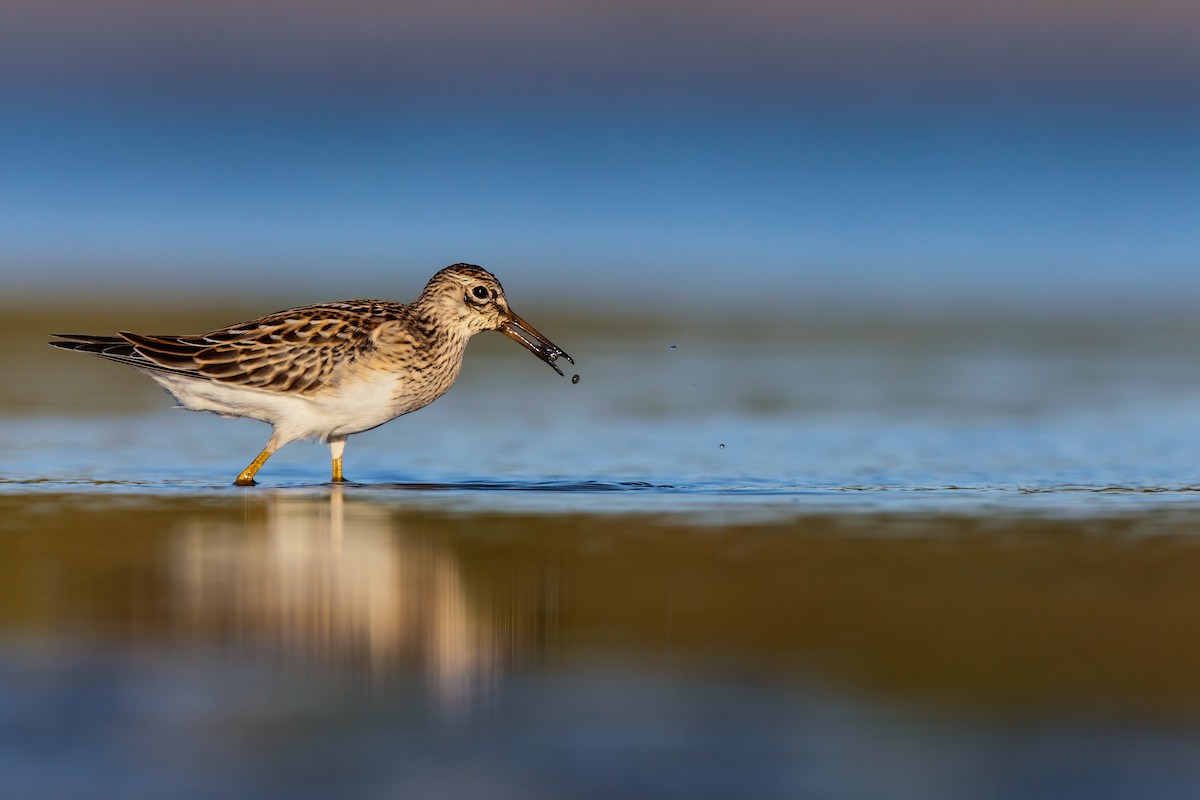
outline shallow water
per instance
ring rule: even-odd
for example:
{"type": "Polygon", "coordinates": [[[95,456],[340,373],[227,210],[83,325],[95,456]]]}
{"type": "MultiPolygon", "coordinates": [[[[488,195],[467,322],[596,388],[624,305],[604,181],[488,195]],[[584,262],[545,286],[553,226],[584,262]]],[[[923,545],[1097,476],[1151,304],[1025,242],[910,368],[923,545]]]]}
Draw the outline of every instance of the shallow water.
{"type": "Polygon", "coordinates": [[[228,485],[267,438],[265,426],[179,411],[148,380],[125,369],[45,348],[40,330],[195,330],[239,319],[233,311],[14,309],[1,358],[23,380],[0,385],[0,429],[8,446],[0,483],[0,770],[13,796],[222,797],[292,796],[533,797],[1193,797],[1200,789],[1200,582],[1200,362],[1190,355],[1200,327],[1174,317],[852,316],[813,313],[782,322],[563,319],[523,308],[522,313],[578,360],[576,386],[498,336],[476,339],[458,386],[428,409],[349,440],[346,487],[329,486],[325,446],[293,444],[269,460],[253,490],[228,485]]]}

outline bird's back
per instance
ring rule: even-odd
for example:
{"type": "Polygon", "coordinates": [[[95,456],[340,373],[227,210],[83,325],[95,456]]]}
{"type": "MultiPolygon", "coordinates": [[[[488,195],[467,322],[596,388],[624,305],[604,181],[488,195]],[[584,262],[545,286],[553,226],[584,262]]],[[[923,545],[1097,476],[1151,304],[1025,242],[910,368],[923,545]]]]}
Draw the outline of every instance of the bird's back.
{"type": "Polygon", "coordinates": [[[334,382],[341,368],[370,355],[376,346],[374,336],[380,326],[391,324],[404,328],[414,327],[410,306],[386,300],[348,300],[289,309],[201,334],[179,335],[152,335],[123,332],[116,336],[57,334],[51,345],[120,362],[152,374],[161,373],[219,382],[254,389],[306,395],[317,394],[334,382]]]}

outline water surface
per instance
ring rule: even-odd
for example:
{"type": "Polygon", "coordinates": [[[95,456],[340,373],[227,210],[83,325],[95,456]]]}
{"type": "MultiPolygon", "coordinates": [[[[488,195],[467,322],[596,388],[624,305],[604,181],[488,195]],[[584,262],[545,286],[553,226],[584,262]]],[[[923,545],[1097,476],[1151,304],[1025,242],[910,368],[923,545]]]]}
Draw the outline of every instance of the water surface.
{"type": "Polygon", "coordinates": [[[1200,649],[1193,634],[1200,616],[1200,483],[1194,467],[1200,432],[1200,364],[1188,356],[1194,325],[1181,320],[810,315],[780,322],[567,319],[536,309],[521,312],[577,358],[581,382],[573,385],[498,336],[475,341],[458,387],[429,408],[349,441],[346,486],[329,486],[325,446],[293,444],[269,461],[252,490],[228,485],[266,440],[265,426],[171,409],[169,399],[136,372],[46,348],[40,330],[196,330],[244,317],[235,309],[133,309],[13,310],[2,356],[13,380],[0,387],[0,427],[8,448],[0,479],[0,765],[7,793],[52,796],[732,797],[1189,797],[1200,791],[1200,649]]]}

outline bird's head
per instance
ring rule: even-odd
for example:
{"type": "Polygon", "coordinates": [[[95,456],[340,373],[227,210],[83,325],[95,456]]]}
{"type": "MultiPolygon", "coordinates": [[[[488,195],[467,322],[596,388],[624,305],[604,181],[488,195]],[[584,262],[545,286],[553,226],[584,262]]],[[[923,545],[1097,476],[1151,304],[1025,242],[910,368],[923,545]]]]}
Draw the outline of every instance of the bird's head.
{"type": "Polygon", "coordinates": [[[468,337],[487,330],[498,330],[521,344],[547,363],[561,375],[562,371],[555,362],[561,357],[574,364],[572,358],[512,311],[499,281],[489,271],[474,265],[460,263],[442,269],[431,278],[415,305],[440,322],[458,326],[465,331],[468,337]]]}

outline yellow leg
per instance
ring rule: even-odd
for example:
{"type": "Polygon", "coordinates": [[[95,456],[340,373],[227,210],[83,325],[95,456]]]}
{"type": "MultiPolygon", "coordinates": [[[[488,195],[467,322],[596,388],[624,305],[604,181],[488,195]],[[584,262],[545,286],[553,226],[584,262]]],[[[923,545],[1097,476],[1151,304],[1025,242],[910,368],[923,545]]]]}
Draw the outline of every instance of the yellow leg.
{"type": "Polygon", "coordinates": [[[259,470],[274,452],[276,448],[269,444],[258,455],[239,475],[235,481],[235,485],[240,486],[251,486],[255,485],[254,477],[259,470]]]}
{"type": "Polygon", "coordinates": [[[333,438],[329,441],[332,457],[332,481],[336,483],[344,482],[343,469],[343,454],[345,446],[345,437],[333,438]]]}

